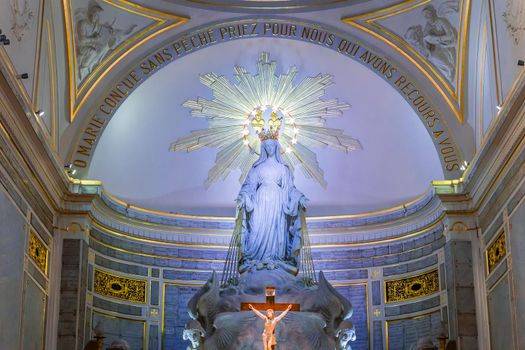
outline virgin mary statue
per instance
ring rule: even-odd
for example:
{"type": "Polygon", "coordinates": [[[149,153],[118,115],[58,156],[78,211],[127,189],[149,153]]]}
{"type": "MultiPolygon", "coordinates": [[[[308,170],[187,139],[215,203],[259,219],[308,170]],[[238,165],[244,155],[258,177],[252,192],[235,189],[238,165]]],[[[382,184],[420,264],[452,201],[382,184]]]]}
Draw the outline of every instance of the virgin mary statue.
{"type": "Polygon", "coordinates": [[[243,184],[237,199],[237,204],[242,221],[241,258],[239,269],[241,273],[250,270],[273,269],[282,268],[292,274],[297,275],[298,257],[301,246],[301,216],[306,206],[307,198],[294,186],[292,173],[281,158],[279,142],[275,139],[270,138],[262,141],[259,159],[254,163],[243,184]]]}

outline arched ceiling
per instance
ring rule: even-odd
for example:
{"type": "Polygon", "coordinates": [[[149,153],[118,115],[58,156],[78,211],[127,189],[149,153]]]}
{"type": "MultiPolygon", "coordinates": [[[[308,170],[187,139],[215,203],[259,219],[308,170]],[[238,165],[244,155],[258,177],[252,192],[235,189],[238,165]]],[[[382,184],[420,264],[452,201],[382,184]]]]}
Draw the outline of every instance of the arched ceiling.
{"type": "MultiPolygon", "coordinates": [[[[301,77],[325,73],[333,74],[336,86],[328,90],[327,97],[339,97],[353,106],[342,118],[327,125],[342,129],[362,142],[364,149],[345,156],[329,149],[316,151],[329,185],[326,190],[297,173],[297,183],[312,199],[312,209],[316,214],[356,213],[383,209],[406,202],[425,191],[432,179],[460,177],[462,160],[472,157],[474,145],[471,127],[463,122],[463,73],[465,36],[459,35],[452,42],[456,52],[454,69],[449,69],[434,56],[418,50],[408,33],[410,28],[425,27],[427,20],[422,11],[429,2],[425,0],[381,1],[261,1],[226,0],[222,2],[175,0],[136,1],[108,0],[102,3],[101,21],[119,30],[120,38],[108,53],[100,53],[97,64],[81,73],[78,41],[79,15],[88,10],[93,2],[81,0],[66,0],[65,14],[67,27],[70,77],[78,82],[70,84],[71,124],[61,129],[60,150],[66,163],[72,162],[79,178],[102,180],[107,190],[133,204],[166,211],[207,214],[231,211],[232,201],[239,186],[235,174],[206,191],[202,185],[217,151],[205,149],[189,154],[169,153],[169,144],[194,129],[206,127],[206,121],[193,119],[181,104],[185,99],[201,96],[211,97],[211,92],[198,82],[199,74],[214,72],[232,78],[233,65],[238,64],[253,69],[259,53],[266,50],[278,63],[280,73],[292,65],[298,66],[301,77]],[[294,36],[279,35],[266,28],[267,23],[298,25],[298,34],[294,36]],[[301,35],[304,28],[314,28],[333,40],[317,40],[301,35]],[[213,38],[211,43],[192,45],[191,38],[208,32],[213,38]],[[250,30],[252,23],[257,25],[257,32],[240,35],[239,30],[250,30]],[[116,104],[108,109],[107,98],[113,95],[116,104]],[[388,63],[394,69],[381,71],[381,62],[388,63]],[[125,79],[132,83],[133,88],[122,88],[125,79]]],[[[468,20],[468,1],[432,0],[432,5],[460,34],[468,20]]]]}
{"type": "MultiPolygon", "coordinates": [[[[469,0],[333,0],[322,1],[252,0],[68,0],[52,2],[29,0],[21,13],[6,2],[0,13],[0,23],[11,23],[1,31],[10,43],[0,50],[3,74],[11,78],[11,85],[42,137],[63,164],[74,164],[68,173],[77,179],[87,179],[95,171],[89,167],[99,141],[101,146],[112,137],[111,116],[127,105],[127,98],[137,102],[137,88],[166,69],[212,50],[216,46],[250,47],[263,38],[281,38],[278,45],[284,57],[297,42],[315,46],[309,58],[290,59],[282,64],[316,61],[316,57],[336,53],[346,58],[347,66],[340,64],[335,76],[341,75],[357,63],[386,82],[383,89],[376,88],[367,98],[381,99],[392,89],[416,114],[438,156],[444,179],[461,178],[464,161],[472,160],[476,147],[482,147],[499,109],[503,107],[521,68],[515,64],[524,48],[518,20],[508,14],[513,8],[500,1],[476,2],[469,0]],[[276,24],[296,25],[300,34],[285,37],[266,29],[276,24]],[[213,35],[213,41],[203,49],[192,48],[191,37],[200,34],[213,35]],[[303,35],[304,28],[334,37],[329,42],[303,35]],[[141,72],[143,64],[149,65],[160,56],[165,58],[148,74],[141,72]],[[381,60],[395,69],[394,74],[381,74],[381,60]],[[137,80],[130,89],[119,90],[128,79],[137,80]],[[253,36],[251,32],[239,35],[239,29],[250,28],[258,26],[253,36]],[[107,114],[107,97],[118,100],[107,114]]],[[[330,59],[317,67],[309,67],[310,72],[329,72],[334,61],[330,59]]],[[[243,60],[233,58],[218,69],[229,72],[233,64],[243,60]]],[[[196,74],[208,71],[209,61],[191,72],[196,74]]],[[[404,107],[396,104],[389,112],[402,111],[404,107]]],[[[368,150],[347,156],[354,159],[368,150]]],[[[355,108],[347,112],[352,116],[357,104],[349,98],[355,108]]],[[[122,193],[124,197],[134,198],[131,193],[122,193]]],[[[408,137],[404,134],[398,134],[400,140],[408,137]]],[[[386,195],[384,205],[391,203],[386,195]]],[[[364,87],[369,81],[359,81],[364,87]]],[[[109,150],[104,157],[111,158],[109,150]]]]}
{"type": "Polygon", "coordinates": [[[330,120],[327,126],[341,129],[361,141],[364,149],[347,154],[330,149],[315,149],[328,184],[326,189],[296,170],[296,184],[311,200],[311,215],[322,215],[356,213],[385,209],[411,200],[427,190],[431,180],[444,178],[440,161],[433,144],[419,118],[407,102],[386,82],[366,67],[331,50],[321,50],[315,45],[302,42],[268,38],[256,38],[242,43],[230,42],[199,51],[171,63],[139,86],[122,104],[107,126],[95,151],[88,178],[102,180],[107,191],[132,204],[157,210],[192,214],[215,215],[232,215],[233,201],[239,189],[238,172],[232,173],[224,182],[220,181],[207,190],[203,185],[208,172],[215,160],[216,150],[207,148],[191,153],[169,153],[169,145],[179,137],[189,134],[192,130],[206,128],[207,122],[201,118],[191,118],[189,110],[181,105],[185,100],[199,97],[212,98],[212,92],[199,81],[199,74],[213,72],[233,80],[233,65],[240,65],[253,72],[260,52],[266,51],[278,64],[278,75],[294,64],[299,70],[296,83],[308,76],[326,73],[333,76],[335,85],[327,89],[326,98],[338,98],[353,105],[341,118],[330,120]]]}

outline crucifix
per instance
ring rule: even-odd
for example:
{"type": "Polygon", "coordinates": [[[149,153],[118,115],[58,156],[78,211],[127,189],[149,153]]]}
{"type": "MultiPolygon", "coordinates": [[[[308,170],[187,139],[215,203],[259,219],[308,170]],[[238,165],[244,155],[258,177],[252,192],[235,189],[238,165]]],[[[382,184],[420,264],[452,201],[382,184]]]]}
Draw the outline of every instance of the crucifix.
{"type": "Polygon", "coordinates": [[[275,311],[285,311],[289,305],[292,305],[290,311],[300,311],[300,304],[275,303],[275,299],[276,293],[274,287],[266,287],[266,303],[251,303],[241,302],[241,311],[250,311],[249,305],[251,304],[255,309],[264,311],[268,309],[271,309],[275,311]]]}
{"type": "Polygon", "coordinates": [[[266,287],[266,303],[241,303],[241,311],[251,310],[259,317],[265,321],[265,327],[262,336],[264,348],[266,350],[274,350],[276,342],[274,332],[275,334],[275,328],[278,322],[285,317],[286,314],[291,310],[296,311],[300,311],[300,304],[285,304],[275,303],[275,287],[266,287]],[[283,311],[279,316],[275,317],[275,311],[283,311]],[[264,310],[265,314],[262,313],[258,310],[264,310]]]}

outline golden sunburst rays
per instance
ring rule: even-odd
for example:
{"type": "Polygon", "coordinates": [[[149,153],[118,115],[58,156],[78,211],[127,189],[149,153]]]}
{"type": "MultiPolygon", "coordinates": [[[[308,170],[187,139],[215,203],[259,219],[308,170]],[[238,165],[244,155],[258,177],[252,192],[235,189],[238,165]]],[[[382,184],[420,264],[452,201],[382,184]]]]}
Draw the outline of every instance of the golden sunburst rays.
{"type": "Polygon", "coordinates": [[[307,77],[295,86],[294,81],[298,72],[296,67],[290,67],[285,74],[276,75],[277,61],[271,61],[268,53],[262,52],[257,64],[257,73],[253,75],[242,67],[236,66],[233,71],[237,82],[233,85],[226,77],[211,73],[203,74],[199,80],[213,91],[213,100],[200,97],[195,100],[187,100],[182,106],[189,108],[193,117],[206,118],[208,122],[208,128],[194,131],[180,138],[170,146],[170,150],[191,152],[204,147],[217,148],[218,152],[214,165],[209,171],[205,186],[207,188],[220,179],[224,180],[232,170],[241,169],[240,180],[241,184],[257,157],[260,144],[259,134],[266,131],[278,133],[283,157],[292,170],[299,167],[306,177],[314,180],[326,188],[327,183],[318,162],[317,156],[313,149],[328,147],[347,153],[361,148],[360,142],[356,139],[344,134],[343,130],[325,127],[327,118],[340,117],[350,105],[337,99],[322,100],[327,88],[333,84],[333,77],[327,74],[319,74],[313,77],[307,77]]]}

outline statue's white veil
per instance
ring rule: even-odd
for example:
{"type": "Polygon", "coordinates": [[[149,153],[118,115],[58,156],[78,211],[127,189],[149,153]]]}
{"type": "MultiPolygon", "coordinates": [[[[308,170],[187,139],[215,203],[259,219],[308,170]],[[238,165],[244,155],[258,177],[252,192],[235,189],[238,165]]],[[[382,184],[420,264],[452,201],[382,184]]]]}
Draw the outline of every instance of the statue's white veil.
{"type": "Polygon", "coordinates": [[[281,156],[280,145],[278,141],[279,140],[272,139],[268,139],[261,142],[260,153],[259,159],[253,164],[253,167],[256,167],[262,163],[268,158],[268,154],[266,149],[265,146],[266,143],[274,143],[276,148],[275,151],[275,158],[279,164],[280,163],[286,165],[281,156]]]}

